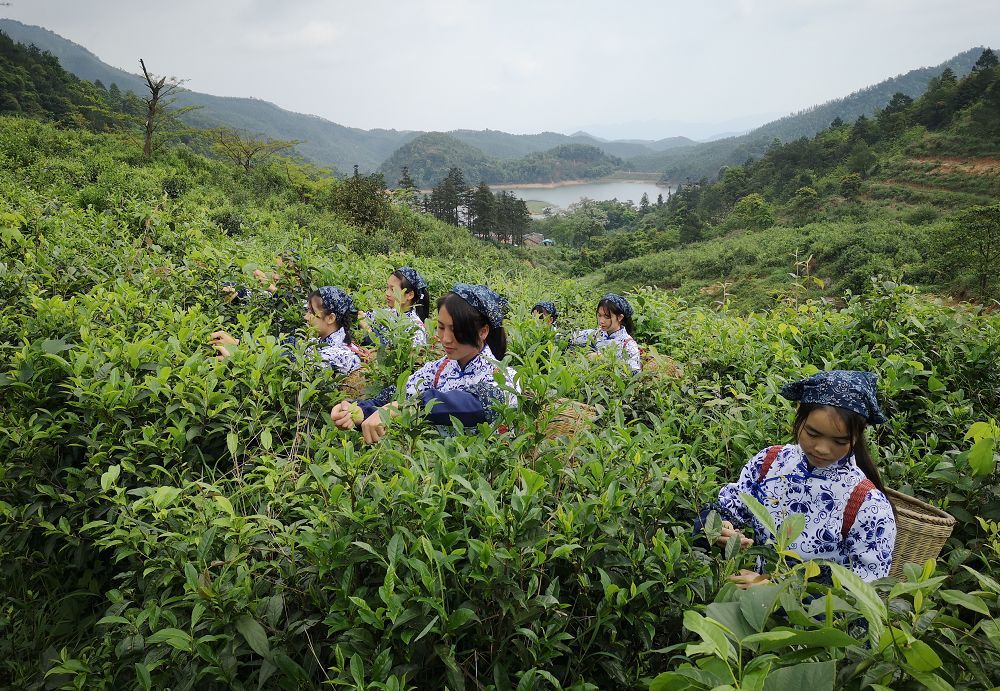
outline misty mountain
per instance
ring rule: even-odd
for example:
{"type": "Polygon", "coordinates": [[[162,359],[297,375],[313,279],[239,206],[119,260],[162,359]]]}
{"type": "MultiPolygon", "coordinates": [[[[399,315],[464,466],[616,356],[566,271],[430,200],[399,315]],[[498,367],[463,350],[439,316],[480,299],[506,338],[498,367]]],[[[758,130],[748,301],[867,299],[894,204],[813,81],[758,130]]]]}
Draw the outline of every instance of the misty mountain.
{"type": "Polygon", "coordinates": [[[852,122],[862,115],[870,116],[887,105],[894,93],[900,92],[915,98],[924,93],[931,78],[939,75],[946,68],[951,68],[958,77],[966,76],[983,51],[981,46],[964,52],[936,66],[915,69],[838,99],[778,119],[741,136],[731,137],[671,150],[657,154],[634,157],[628,161],[628,166],[637,171],[655,172],[662,171],[665,179],[674,182],[705,177],[713,180],[721,167],[741,164],[749,158],[761,158],[774,138],[785,142],[804,137],[811,137],[828,126],[837,117],[846,122],[852,122]]]}
{"type": "MultiPolygon", "coordinates": [[[[356,163],[366,170],[373,170],[398,147],[421,133],[391,130],[364,130],[346,127],[316,116],[290,112],[261,99],[221,97],[186,90],[178,95],[176,106],[196,105],[202,108],[188,114],[185,119],[194,126],[207,127],[225,125],[280,139],[293,139],[303,141],[297,148],[300,154],[318,164],[346,172],[356,163]]],[[[108,65],[87,49],[48,30],[7,19],[0,19],[0,30],[20,43],[33,44],[58,58],[63,68],[82,79],[102,82],[107,88],[116,83],[121,90],[142,94],[145,90],[141,76],[108,65]]],[[[157,71],[158,65],[147,65],[153,71],[157,71]]]]}
{"type": "MultiPolygon", "coordinates": [[[[196,105],[200,108],[187,114],[184,119],[195,127],[228,126],[275,138],[300,140],[297,151],[311,161],[346,174],[356,163],[364,172],[376,170],[397,149],[425,133],[417,131],[373,130],[346,127],[317,116],[291,112],[262,99],[223,97],[185,90],[177,97],[176,106],[196,105]]],[[[457,130],[448,134],[458,140],[479,149],[485,159],[512,160],[567,144],[585,144],[597,147],[608,156],[627,158],[663,151],[663,146],[657,142],[616,142],[598,139],[585,134],[573,136],[550,132],[531,135],[517,135],[496,131],[457,130]]],[[[107,88],[116,83],[121,90],[141,94],[146,90],[141,76],[108,65],[89,50],[44,28],[28,25],[9,19],[0,19],[0,30],[18,42],[34,45],[53,54],[67,71],[82,79],[102,82],[107,88]]],[[[149,65],[151,70],[157,71],[158,65],[149,65]]]]}

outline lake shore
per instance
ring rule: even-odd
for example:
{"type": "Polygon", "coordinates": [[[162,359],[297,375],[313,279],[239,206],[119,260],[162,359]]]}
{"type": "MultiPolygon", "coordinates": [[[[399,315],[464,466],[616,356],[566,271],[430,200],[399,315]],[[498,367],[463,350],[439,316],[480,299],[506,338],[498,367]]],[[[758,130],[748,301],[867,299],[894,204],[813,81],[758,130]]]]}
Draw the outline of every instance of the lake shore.
{"type": "MultiPolygon", "coordinates": [[[[579,185],[612,183],[639,184],[650,184],[650,180],[639,180],[616,178],[599,178],[601,179],[579,180],[565,180],[556,182],[542,183],[498,183],[489,185],[491,188],[510,189],[554,189],[564,187],[579,185]]],[[[666,185],[656,185],[666,188],[670,187],[666,185]]]]}

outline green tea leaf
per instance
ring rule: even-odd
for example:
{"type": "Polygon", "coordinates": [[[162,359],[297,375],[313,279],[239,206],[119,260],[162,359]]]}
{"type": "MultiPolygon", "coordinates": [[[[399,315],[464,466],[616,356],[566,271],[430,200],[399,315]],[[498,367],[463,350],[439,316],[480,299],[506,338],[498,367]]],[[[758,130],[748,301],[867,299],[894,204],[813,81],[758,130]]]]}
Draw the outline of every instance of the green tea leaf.
{"type": "Polygon", "coordinates": [[[121,465],[113,465],[108,468],[108,470],[103,473],[101,477],[101,487],[103,492],[108,492],[109,490],[120,475],[121,469],[121,465]]]}
{"type": "Polygon", "coordinates": [[[242,615],[235,620],[236,627],[253,651],[262,657],[268,657],[270,652],[269,644],[266,632],[262,625],[249,615],[242,615]]]}
{"type": "Polygon", "coordinates": [[[777,534],[777,529],[772,517],[765,507],[755,498],[749,494],[745,493],[740,493],[740,498],[760,524],[768,530],[773,539],[777,534]]]}
{"type": "Polygon", "coordinates": [[[990,612],[988,607],[981,597],[956,590],[941,590],[940,595],[945,601],[985,615],[989,616],[990,612]]]}
{"type": "Polygon", "coordinates": [[[994,453],[995,441],[993,438],[984,438],[976,442],[970,451],[968,457],[974,476],[991,475],[995,469],[996,465],[996,461],[994,453]]]}

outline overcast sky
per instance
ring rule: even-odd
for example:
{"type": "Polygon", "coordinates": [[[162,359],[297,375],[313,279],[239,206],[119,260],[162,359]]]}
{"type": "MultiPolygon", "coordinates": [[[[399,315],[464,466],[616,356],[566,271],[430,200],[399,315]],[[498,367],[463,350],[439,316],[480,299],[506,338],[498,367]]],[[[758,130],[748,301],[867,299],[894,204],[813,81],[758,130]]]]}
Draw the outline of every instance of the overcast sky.
{"type": "MultiPolygon", "coordinates": [[[[259,97],[294,111],[315,114],[352,127],[433,130],[492,128],[510,132],[571,131],[590,125],[646,122],[641,137],[659,121],[707,123],[771,118],[839,97],[910,69],[937,64],[975,45],[1000,46],[1000,0],[708,0],[689,2],[662,0],[473,1],[469,0],[171,0],[153,4],[131,0],[12,0],[0,15],[45,27],[89,49],[107,63],[136,73],[140,56],[153,71],[187,79],[187,88],[219,95],[259,97]]],[[[686,133],[662,131],[658,137],[686,133]]]]}

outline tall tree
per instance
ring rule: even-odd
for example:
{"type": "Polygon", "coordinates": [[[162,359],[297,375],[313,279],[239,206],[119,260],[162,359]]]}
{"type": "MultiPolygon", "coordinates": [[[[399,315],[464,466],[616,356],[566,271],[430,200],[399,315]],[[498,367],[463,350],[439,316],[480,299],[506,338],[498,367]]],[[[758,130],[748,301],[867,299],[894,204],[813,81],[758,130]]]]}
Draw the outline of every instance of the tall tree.
{"type": "Polygon", "coordinates": [[[496,230],[497,224],[497,198],[485,182],[481,182],[474,191],[469,210],[470,228],[475,235],[485,240],[490,238],[496,230]]]}
{"type": "Polygon", "coordinates": [[[145,116],[143,150],[144,158],[150,158],[157,146],[153,140],[157,133],[163,129],[167,121],[175,118],[181,114],[195,108],[191,106],[180,109],[172,109],[171,107],[176,98],[176,94],[184,82],[174,77],[157,76],[149,72],[144,63],[143,59],[140,59],[144,83],[149,94],[141,99],[145,106],[145,116]]]}
{"type": "Polygon", "coordinates": [[[415,182],[410,175],[408,166],[402,166],[402,174],[398,182],[399,189],[402,190],[403,199],[408,206],[415,211],[420,211],[420,202],[415,182]]]}

